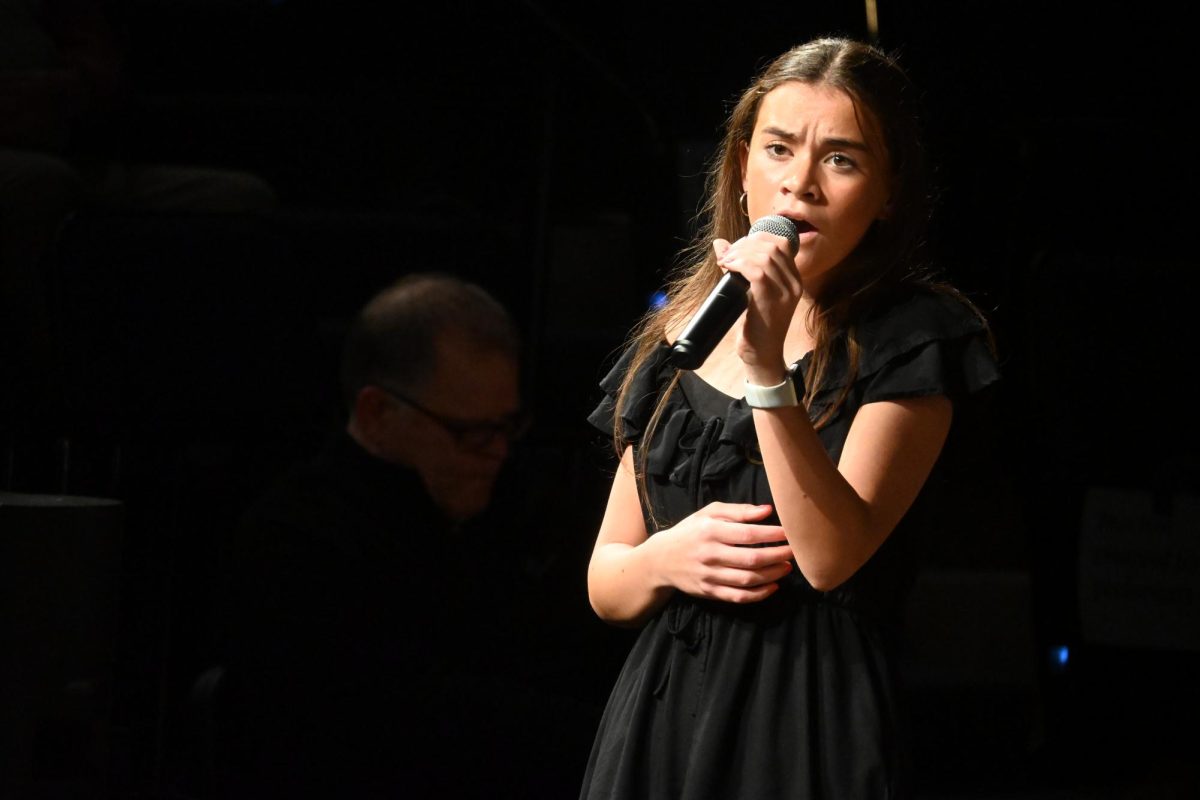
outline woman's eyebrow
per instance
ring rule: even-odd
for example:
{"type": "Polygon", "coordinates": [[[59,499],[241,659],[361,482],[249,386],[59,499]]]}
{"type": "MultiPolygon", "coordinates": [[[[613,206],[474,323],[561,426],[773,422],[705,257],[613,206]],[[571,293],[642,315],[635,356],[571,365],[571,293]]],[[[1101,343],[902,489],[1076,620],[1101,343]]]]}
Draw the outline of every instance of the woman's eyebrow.
{"type": "MultiPolygon", "coordinates": [[[[821,144],[826,147],[832,147],[840,149],[850,149],[869,152],[869,149],[865,143],[855,139],[840,137],[829,137],[822,140],[821,144]]],[[[799,134],[774,126],[766,126],[761,130],[764,134],[790,142],[798,141],[799,134]]]]}

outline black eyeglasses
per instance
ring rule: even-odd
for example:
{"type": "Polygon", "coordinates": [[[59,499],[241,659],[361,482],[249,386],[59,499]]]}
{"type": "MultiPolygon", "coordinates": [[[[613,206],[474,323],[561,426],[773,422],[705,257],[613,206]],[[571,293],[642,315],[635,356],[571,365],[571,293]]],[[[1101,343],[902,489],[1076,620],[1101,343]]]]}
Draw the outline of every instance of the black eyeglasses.
{"type": "Polygon", "coordinates": [[[527,433],[532,421],[528,413],[520,411],[495,420],[483,421],[468,421],[451,419],[431,411],[407,396],[389,387],[375,384],[392,398],[407,405],[434,421],[454,437],[456,443],[462,450],[475,451],[483,450],[495,441],[496,437],[503,437],[510,442],[514,442],[527,433]]]}

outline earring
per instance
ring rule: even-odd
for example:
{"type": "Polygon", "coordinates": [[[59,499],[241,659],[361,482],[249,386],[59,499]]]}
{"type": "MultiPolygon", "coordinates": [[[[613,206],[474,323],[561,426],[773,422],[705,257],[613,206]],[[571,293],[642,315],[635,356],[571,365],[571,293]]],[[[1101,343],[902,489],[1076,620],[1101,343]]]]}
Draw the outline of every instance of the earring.
{"type": "Polygon", "coordinates": [[[743,214],[749,219],[748,203],[747,192],[743,192],[739,198],[739,207],[743,214]]]}

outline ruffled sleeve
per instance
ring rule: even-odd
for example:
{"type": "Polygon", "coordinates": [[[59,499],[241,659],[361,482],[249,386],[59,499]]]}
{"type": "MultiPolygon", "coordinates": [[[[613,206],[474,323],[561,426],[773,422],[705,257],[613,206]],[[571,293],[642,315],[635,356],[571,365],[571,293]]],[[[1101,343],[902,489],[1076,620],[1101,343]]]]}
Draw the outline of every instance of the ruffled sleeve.
{"type": "MultiPolygon", "coordinates": [[[[622,438],[628,443],[639,442],[652,414],[659,393],[674,371],[667,360],[671,349],[664,343],[653,351],[634,377],[621,417],[622,438]]],[[[588,417],[589,423],[611,436],[617,397],[622,381],[633,360],[636,346],[629,346],[599,384],[605,395],[588,417]]]]}
{"type": "MultiPolygon", "coordinates": [[[[949,294],[922,292],[914,294],[877,317],[861,324],[858,334],[862,355],[856,380],[861,391],[859,404],[910,397],[945,395],[956,401],[983,389],[1000,379],[999,367],[990,345],[985,323],[968,307],[949,294]]],[[[838,384],[823,387],[814,398],[814,407],[833,401],[842,387],[838,384]]]]}
{"type": "Polygon", "coordinates": [[[872,355],[864,360],[862,375],[866,380],[862,402],[940,394],[958,400],[985,388],[1000,379],[999,367],[990,346],[984,322],[968,307],[952,296],[944,294],[916,294],[889,315],[863,327],[863,337],[872,355]]]}

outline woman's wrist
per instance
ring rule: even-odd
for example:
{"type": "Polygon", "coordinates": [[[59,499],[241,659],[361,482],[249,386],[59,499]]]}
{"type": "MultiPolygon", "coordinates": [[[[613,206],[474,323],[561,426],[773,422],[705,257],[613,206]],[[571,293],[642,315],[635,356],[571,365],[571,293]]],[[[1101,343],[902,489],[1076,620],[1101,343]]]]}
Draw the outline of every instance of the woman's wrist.
{"type": "Polygon", "coordinates": [[[791,376],[789,368],[781,360],[776,366],[754,365],[746,364],[745,375],[746,381],[752,384],[760,386],[775,386],[791,376]]]}
{"type": "Polygon", "coordinates": [[[789,376],[778,383],[765,386],[754,384],[747,380],[744,386],[744,401],[749,407],[759,409],[771,409],[800,406],[800,396],[797,392],[793,379],[789,376]]]}
{"type": "Polygon", "coordinates": [[[675,529],[670,527],[649,537],[639,546],[640,554],[644,559],[643,563],[651,592],[657,594],[676,588],[670,570],[671,558],[664,548],[669,548],[675,529]]]}

